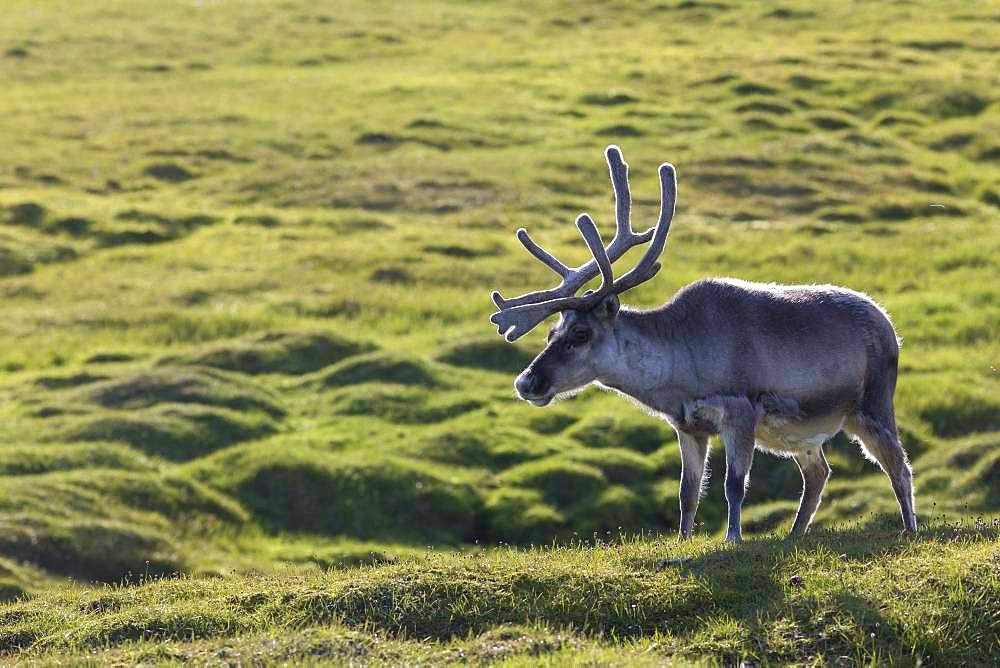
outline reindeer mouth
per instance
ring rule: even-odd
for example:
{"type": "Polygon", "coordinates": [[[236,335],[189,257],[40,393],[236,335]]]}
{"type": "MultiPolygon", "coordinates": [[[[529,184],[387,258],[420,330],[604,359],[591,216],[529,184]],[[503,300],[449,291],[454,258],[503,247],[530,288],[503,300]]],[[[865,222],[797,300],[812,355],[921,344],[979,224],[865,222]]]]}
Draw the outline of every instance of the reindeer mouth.
{"type": "Polygon", "coordinates": [[[554,397],[554,394],[548,394],[535,397],[522,397],[527,401],[533,405],[537,407],[544,407],[551,403],[554,397]]]}
{"type": "Polygon", "coordinates": [[[542,394],[529,394],[518,391],[516,393],[518,398],[531,404],[537,407],[544,407],[551,403],[555,397],[555,393],[551,392],[547,392],[542,394]]]}

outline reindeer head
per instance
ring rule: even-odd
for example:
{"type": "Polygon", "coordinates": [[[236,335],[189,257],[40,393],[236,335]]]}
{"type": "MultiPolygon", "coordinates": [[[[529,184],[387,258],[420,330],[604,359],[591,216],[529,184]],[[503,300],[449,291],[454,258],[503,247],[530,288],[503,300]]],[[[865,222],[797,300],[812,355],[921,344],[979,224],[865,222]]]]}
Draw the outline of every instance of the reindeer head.
{"type": "Polygon", "coordinates": [[[531,254],[561,277],[561,283],[555,288],[533,292],[507,300],[495,290],[491,295],[499,310],[490,318],[507,341],[515,341],[554,313],[561,314],[559,322],[550,331],[546,347],[518,377],[514,385],[520,397],[538,406],[545,406],[557,395],[580,389],[597,379],[602,360],[613,353],[614,332],[619,306],[617,295],[652,278],[661,267],[657,260],[664,247],[674,211],[676,192],[675,170],[668,162],[660,165],[661,209],[657,225],[641,233],[632,231],[630,219],[631,202],[628,181],[628,168],[618,147],[613,145],[605,150],[616,201],[616,232],[610,244],[605,247],[593,219],[585,213],[577,218],[576,225],[591,252],[593,259],[576,268],[569,268],[534,242],[523,228],[517,230],[517,238],[531,254]],[[647,242],[649,246],[636,266],[617,280],[613,277],[612,264],[631,248],[647,242]],[[598,289],[576,296],[576,292],[599,273],[602,282],[598,289]]]}

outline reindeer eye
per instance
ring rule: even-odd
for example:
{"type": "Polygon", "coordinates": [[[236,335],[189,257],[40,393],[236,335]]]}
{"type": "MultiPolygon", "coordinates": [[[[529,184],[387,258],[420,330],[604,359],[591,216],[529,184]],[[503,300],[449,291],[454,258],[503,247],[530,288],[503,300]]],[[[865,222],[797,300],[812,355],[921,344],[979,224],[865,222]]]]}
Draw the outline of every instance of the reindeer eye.
{"type": "Polygon", "coordinates": [[[578,329],[573,332],[572,339],[575,344],[580,344],[587,343],[590,339],[590,331],[585,329],[578,329]]]}

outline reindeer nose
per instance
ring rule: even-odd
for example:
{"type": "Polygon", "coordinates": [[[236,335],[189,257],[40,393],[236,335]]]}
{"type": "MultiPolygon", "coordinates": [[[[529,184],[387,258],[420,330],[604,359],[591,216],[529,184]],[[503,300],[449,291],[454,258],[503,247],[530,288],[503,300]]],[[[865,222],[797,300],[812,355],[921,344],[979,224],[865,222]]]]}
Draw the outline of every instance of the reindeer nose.
{"type": "Polygon", "coordinates": [[[537,373],[530,369],[527,369],[515,380],[515,388],[520,396],[525,397],[536,397],[545,393],[548,388],[548,382],[542,375],[537,373]]]}

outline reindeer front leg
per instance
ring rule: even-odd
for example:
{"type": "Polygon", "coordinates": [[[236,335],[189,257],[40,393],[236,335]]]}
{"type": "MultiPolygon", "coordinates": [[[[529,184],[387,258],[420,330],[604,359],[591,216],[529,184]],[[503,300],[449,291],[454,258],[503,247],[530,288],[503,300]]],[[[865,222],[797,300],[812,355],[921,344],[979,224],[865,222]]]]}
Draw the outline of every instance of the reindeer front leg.
{"type": "Polygon", "coordinates": [[[756,407],[745,397],[725,396],[715,396],[710,398],[685,403],[685,422],[698,422],[711,424],[720,434],[726,454],[726,468],[725,491],[729,513],[726,542],[741,541],[741,508],[744,499],[755,447],[755,429],[759,413],[756,407]]]}
{"type": "Polygon", "coordinates": [[[756,416],[754,406],[745,398],[732,398],[726,400],[720,432],[726,454],[726,471],[725,490],[729,514],[726,542],[738,541],[742,539],[741,524],[741,509],[749,479],[749,475],[755,448],[755,430],[756,416]]]}
{"type": "Polygon", "coordinates": [[[681,519],[679,531],[679,537],[683,540],[689,539],[692,533],[695,517],[703,489],[703,482],[708,452],[708,436],[691,434],[678,430],[677,432],[682,461],[682,468],[680,486],[680,501],[681,519]]]}

